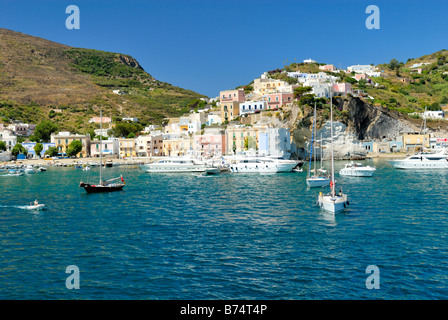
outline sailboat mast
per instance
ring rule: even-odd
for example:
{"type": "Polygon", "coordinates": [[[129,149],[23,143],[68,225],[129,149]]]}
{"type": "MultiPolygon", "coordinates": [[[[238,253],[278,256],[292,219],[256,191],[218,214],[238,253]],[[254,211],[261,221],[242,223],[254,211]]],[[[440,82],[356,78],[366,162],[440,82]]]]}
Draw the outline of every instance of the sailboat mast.
{"type": "Polygon", "coordinates": [[[314,143],[314,132],[315,128],[316,112],[316,107],[314,110],[314,117],[312,130],[312,134],[310,146],[309,164],[308,175],[308,179],[311,175],[311,163],[313,155],[314,143]]]}
{"type": "Polygon", "coordinates": [[[103,166],[102,159],[102,109],[100,109],[100,181],[99,181],[101,186],[102,182],[102,164],[103,166]]]}
{"type": "Polygon", "coordinates": [[[322,133],[321,131],[320,147],[320,166],[322,170],[323,167],[323,148],[322,150],[323,142],[322,133]]]}
{"type": "Polygon", "coordinates": [[[330,121],[331,127],[330,125],[331,143],[331,190],[331,196],[333,197],[335,196],[335,192],[334,173],[334,157],[333,138],[333,120],[332,101],[332,89],[330,85],[330,121]]]}
{"type": "MultiPolygon", "coordinates": [[[[314,139],[313,152],[314,150],[314,174],[316,177],[316,147],[315,149],[316,145],[316,139],[314,139]]],[[[316,122],[316,103],[315,101],[314,112],[314,118],[313,131],[315,130],[316,122]]]]}

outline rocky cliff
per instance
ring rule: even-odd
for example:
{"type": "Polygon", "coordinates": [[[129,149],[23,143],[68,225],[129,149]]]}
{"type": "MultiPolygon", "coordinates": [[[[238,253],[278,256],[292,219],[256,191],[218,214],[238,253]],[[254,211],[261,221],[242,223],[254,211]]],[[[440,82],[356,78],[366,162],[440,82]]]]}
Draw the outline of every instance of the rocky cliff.
{"type": "Polygon", "coordinates": [[[334,99],[335,107],[343,111],[346,116],[345,119],[349,131],[353,132],[358,140],[364,140],[390,138],[394,138],[405,132],[413,132],[419,129],[415,125],[408,121],[401,115],[397,112],[392,111],[387,108],[379,106],[373,106],[370,104],[359,98],[350,97],[346,98],[338,97],[334,99]]]}
{"type": "MultiPolygon", "coordinates": [[[[334,116],[334,152],[336,158],[342,159],[362,157],[365,153],[361,143],[362,140],[379,140],[385,138],[389,138],[393,139],[406,132],[411,132],[418,131],[420,128],[411,122],[405,119],[403,115],[380,106],[374,106],[359,98],[355,97],[338,97],[333,100],[334,116]]],[[[313,118],[313,109],[309,107],[303,107],[294,106],[290,111],[289,117],[282,123],[291,129],[292,137],[295,147],[293,156],[303,159],[307,157],[309,149],[309,143],[311,139],[313,118]]],[[[316,129],[316,139],[320,139],[322,133],[323,144],[324,148],[323,157],[329,158],[329,148],[324,147],[330,143],[330,126],[328,116],[323,110],[318,110],[317,114],[316,129]]]]}

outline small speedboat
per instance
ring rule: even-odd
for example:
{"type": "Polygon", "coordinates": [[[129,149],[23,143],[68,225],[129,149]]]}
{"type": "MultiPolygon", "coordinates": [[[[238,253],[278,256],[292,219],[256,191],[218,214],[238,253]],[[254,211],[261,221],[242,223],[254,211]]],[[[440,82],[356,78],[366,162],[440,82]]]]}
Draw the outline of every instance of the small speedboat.
{"type": "Polygon", "coordinates": [[[352,161],[348,164],[344,165],[346,166],[339,171],[340,175],[348,176],[365,177],[372,177],[376,169],[372,167],[368,166],[364,166],[360,163],[356,163],[352,161]]]}
{"type": "Polygon", "coordinates": [[[28,210],[42,210],[45,206],[45,204],[39,204],[35,205],[33,204],[29,204],[31,205],[27,205],[26,208],[28,210]]]}

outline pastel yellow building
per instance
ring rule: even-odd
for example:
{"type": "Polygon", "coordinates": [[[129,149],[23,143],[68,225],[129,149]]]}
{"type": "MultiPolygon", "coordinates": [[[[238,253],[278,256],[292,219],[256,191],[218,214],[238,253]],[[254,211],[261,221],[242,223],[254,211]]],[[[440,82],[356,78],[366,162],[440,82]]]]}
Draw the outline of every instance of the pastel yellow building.
{"type": "Polygon", "coordinates": [[[424,148],[429,148],[430,146],[430,136],[429,134],[409,133],[407,134],[403,134],[403,141],[404,149],[408,152],[416,152],[421,150],[424,148]]]}
{"type": "Polygon", "coordinates": [[[254,80],[253,88],[254,92],[259,94],[262,95],[268,94],[275,93],[280,91],[289,85],[286,81],[276,79],[264,78],[259,78],[254,80]]]}
{"type": "Polygon", "coordinates": [[[226,154],[240,154],[246,151],[251,150],[258,150],[259,146],[259,133],[267,128],[267,125],[255,126],[250,126],[239,125],[231,127],[227,127],[226,132],[226,154]]]}
{"type": "Polygon", "coordinates": [[[134,138],[120,138],[119,141],[119,152],[120,158],[129,157],[135,157],[136,155],[136,143],[134,138]]]}
{"type": "Polygon", "coordinates": [[[81,141],[82,145],[82,150],[75,156],[80,157],[86,157],[90,156],[90,135],[84,135],[72,134],[69,132],[60,132],[57,134],[51,134],[51,142],[55,144],[58,149],[59,153],[66,153],[72,141],[77,140],[81,141]]]}

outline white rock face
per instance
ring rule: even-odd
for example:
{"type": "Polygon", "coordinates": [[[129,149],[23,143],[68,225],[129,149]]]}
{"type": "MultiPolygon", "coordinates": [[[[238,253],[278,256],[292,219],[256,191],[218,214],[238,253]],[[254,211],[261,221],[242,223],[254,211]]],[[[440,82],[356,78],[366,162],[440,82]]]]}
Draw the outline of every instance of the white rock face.
{"type": "MultiPolygon", "coordinates": [[[[351,156],[365,156],[366,152],[361,142],[359,142],[354,134],[347,131],[345,125],[339,122],[333,122],[333,143],[334,153],[335,159],[342,159],[347,158],[351,156]]],[[[330,122],[326,122],[323,127],[319,130],[317,130],[315,138],[316,140],[320,140],[321,134],[322,133],[323,160],[327,160],[331,159],[331,137],[330,128],[331,130],[330,122]]],[[[320,155],[320,151],[318,148],[316,151],[316,155],[320,155]]]]}

